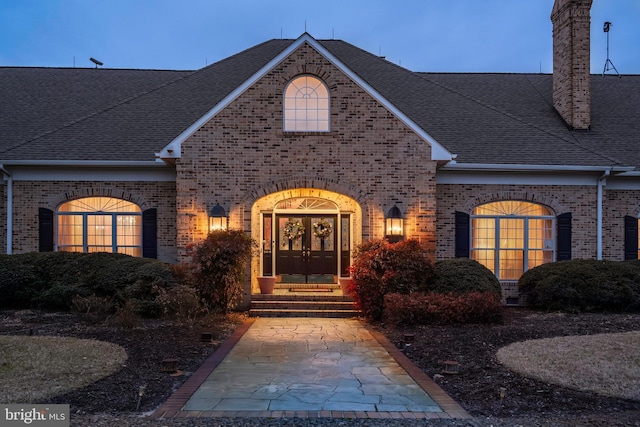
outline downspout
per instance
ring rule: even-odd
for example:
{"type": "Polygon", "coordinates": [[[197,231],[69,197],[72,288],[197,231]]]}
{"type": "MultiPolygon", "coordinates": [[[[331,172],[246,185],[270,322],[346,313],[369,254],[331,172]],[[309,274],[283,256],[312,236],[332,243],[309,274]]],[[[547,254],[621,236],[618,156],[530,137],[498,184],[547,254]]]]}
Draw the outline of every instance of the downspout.
{"type": "Polygon", "coordinates": [[[12,177],[10,173],[4,168],[4,165],[0,164],[0,172],[7,177],[7,224],[6,231],[7,229],[6,237],[7,243],[6,254],[12,254],[12,190],[12,177]]]}
{"type": "Polygon", "coordinates": [[[606,178],[611,174],[611,168],[607,168],[604,172],[598,179],[597,188],[597,255],[597,260],[602,260],[602,255],[603,224],[603,186],[606,185],[606,178]]]}

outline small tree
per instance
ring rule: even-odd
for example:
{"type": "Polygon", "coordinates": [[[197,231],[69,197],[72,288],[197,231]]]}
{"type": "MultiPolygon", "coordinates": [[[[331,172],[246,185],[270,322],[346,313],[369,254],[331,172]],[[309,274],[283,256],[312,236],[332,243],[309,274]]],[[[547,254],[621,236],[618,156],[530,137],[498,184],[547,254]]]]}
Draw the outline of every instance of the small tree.
{"type": "Polygon", "coordinates": [[[182,277],[192,283],[199,291],[203,299],[213,311],[227,312],[242,300],[243,292],[243,284],[245,269],[251,258],[252,252],[256,245],[254,241],[247,234],[240,230],[228,230],[226,231],[215,231],[209,234],[203,242],[187,247],[187,253],[191,260],[183,274],[190,277],[182,277]]]}
{"type": "Polygon", "coordinates": [[[384,296],[389,293],[407,294],[412,292],[425,291],[433,275],[433,267],[426,248],[414,238],[396,243],[390,243],[385,240],[374,240],[364,243],[356,248],[353,264],[350,270],[353,281],[351,292],[355,301],[362,310],[365,316],[373,320],[380,320],[384,311],[384,296]]]}

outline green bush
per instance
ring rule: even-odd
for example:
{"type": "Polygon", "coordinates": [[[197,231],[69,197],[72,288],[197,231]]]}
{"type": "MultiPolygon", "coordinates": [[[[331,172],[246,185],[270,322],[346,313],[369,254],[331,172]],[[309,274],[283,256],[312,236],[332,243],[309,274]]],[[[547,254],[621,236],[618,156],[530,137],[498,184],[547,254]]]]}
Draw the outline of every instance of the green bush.
{"type": "Polygon", "coordinates": [[[530,306],[547,310],[552,310],[576,312],[587,311],[635,311],[640,310],[640,262],[630,261],[570,260],[544,264],[526,272],[519,280],[519,290],[526,295],[530,306]]]}
{"type": "Polygon", "coordinates": [[[471,292],[490,292],[501,296],[501,287],[499,281],[493,273],[483,265],[473,260],[466,258],[455,258],[436,262],[435,267],[435,273],[433,279],[429,285],[429,290],[440,293],[455,293],[459,294],[471,292]]]}
{"type": "Polygon", "coordinates": [[[350,272],[353,279],[350,291],[356,303],[366,317],[372,320],[381,320],[384,309],[384,296],[389,293],[407,294],[413,292],[426,290],[433,275],[433,267],[426,248],[414,238],[397,243],[390,243],[384,240],[374,240],[366,242],[357,247],[354,256],[353,264],[350,268],[350,272]]]}
{"type": "Polygon", "coordinates": [[[503,315],[503,308],[500,297],[494,292],[446,293],[431,292],[427,293],[415,293],[407,295],[401,294],[389,294],[385,296],[385,303],[384,320],[394,325],[428,325],[498,323],[502,321],[503,315]]]}
{"type": "Polygon", "coordinates": [[[243,285],[244,275],[253,251],[257,246],[253,240],[242,230],[228,230],[211,232],[203,242],[187,247],[187,254],[191,261],[180,268],[178,274],[183,284],[194,286],[200,293],[202,299],[212,311],[227,312],[241,301],[244,293],[243,285]]]}
{"type": "Polygon", "coordinates": [[[51,252],[10,255],[0,256],[0,308],[35,308],[68,310],[74,308],[74,300],[79,304],[79,299],[92,297],[105,299],[115,312],[129,302],[136,315],[147,316],[156,316],[162,312],[162,304],[155,302],[159,289],[175,286],[175,280],[170,266],[159,261],[120,254],[100,253],[85,254],[64,252],[51,252]]]}

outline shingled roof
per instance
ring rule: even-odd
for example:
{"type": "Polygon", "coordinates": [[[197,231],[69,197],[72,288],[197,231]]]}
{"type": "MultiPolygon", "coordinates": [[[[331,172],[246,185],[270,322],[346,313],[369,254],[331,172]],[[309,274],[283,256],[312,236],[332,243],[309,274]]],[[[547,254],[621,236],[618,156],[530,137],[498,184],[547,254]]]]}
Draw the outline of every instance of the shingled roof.
{"type": "MultiPolygon", "coordinates": [[[[596,166],[640,166],[640,76],[606,77],[592,76],[592,127],[590,132],[570,131],[552,107],[551,96],[552,75],[537,74],[415,73],[339,40],[318,41],[327,51],[457,157],[457,163],[490,164],[596,166]]],[[[0,68],[0,163],[5,160],[49,160],[154,161],[154,154],[188,128],[229,94],[292,44],[295,40],[271,40],[197,71],[24,68],[0,68]]]]}

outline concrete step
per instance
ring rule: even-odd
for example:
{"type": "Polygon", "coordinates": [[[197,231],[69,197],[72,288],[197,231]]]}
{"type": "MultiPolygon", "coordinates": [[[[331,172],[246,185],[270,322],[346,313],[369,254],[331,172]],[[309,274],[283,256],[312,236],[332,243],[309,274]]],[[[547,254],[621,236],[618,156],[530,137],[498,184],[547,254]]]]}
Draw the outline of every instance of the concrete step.
{"type": "Polygon", "coordinates": [[[349,318],[358,317],[362,314],[356,310],[304,310],[286,309],[282,310],[276,309],[251,309],[249,313],[250,317],[306,317],[329,318],[349,318]]]}
{"type": "Polygon", "coordinates": [[[360,316],[361,313],[355,309],[352,297],[342,295],[339,291],[334,295],[329,294],[327,295],[316,293],[305,294],[300,292],[279,294],[259,294],[253,295],[250,308],[249,315],[253,317],[298,317],[347,318],[360,316]]]}
{"type": "Polygon", "coordinates": [[[293,293],[281,294],[256,294],[252,295],[252,301],[306,301],[333,302],[353,302],[353,299],[349,296],[345,296],[338,292],[336,293],[320,294],[316,293],[310,294],[293,293]]]}
{"type": "Polygon", "coordinates": [[[312,301],[302,300],[266,300],[262,301],[258,300],[251,303],[251,309],[276,309],[283,310],[281,309],[302,310],[353,310],[354,306],[352,301],[320,301],[316,300],[312,301]]]}

